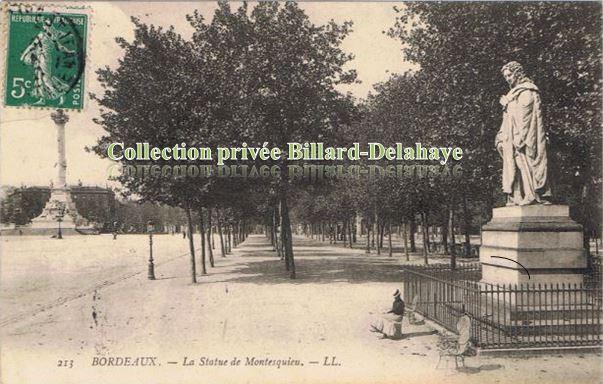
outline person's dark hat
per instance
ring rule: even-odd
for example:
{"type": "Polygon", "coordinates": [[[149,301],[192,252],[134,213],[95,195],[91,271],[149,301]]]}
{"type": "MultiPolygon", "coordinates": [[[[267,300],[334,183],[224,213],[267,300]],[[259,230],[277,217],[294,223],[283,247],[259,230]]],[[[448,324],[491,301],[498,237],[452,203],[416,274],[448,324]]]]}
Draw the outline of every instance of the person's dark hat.
{"type": "Polygon", "coordinates": [[[397,297],[401,295],[400,291],[399,290],[398,288],[393,295],[395,297],[397,297]]]}

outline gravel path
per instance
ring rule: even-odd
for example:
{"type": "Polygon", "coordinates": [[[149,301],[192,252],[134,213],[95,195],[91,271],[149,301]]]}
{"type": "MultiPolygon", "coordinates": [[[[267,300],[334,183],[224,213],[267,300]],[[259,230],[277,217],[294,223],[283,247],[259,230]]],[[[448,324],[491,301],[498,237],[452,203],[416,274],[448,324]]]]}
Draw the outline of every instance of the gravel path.
{"type": "MultiPolygon", "coordinates": [[[[180,238],[158,236],[157,261],[168,261],[156,267],[157,281],[146,280],[145,239],[142,235],[123,240],[139,255],[121,269],[119,260],[98,254],[91,265],[102,266],[93,273],[81,273],[83,260],[73,266],[69,282],[48,280],[50,286],[33,288],[24,297],[40,297],[39,302],[55,304],[47,308],[12,319],[1,327],[1,368],[3,383],[352,383],[414,383],[433,382],[470,383],[568,383],[599,383],[601,378],[599,354],[556,355],[527,358],[467,358],[465,370],[455,371],[451,360],[449,368],[435,369],[439,354],[436,345],[438,336],[429,325],[411,326],[405,321],[403,325],[404,340],[382,340],[369,331],[369,325],[391,302],[391,294],[401,286],[398,257],[365,255],[363,250],[352,250],[300,238],[294,239],[298,279],[291,281],[264,236],[252,236],[226,258],[216,257],[216,266],[195,285],[190,284],[187,257],[180,257],[187,244],[180,238]],[[137,366],[106,366],[111,363],[120,365],[126,362],[137,366]],[[58,366],[63,359],[74,368],[58,366]],[[55,302],[61,297],[70,297],[66,302],[55,302]],[[59,296],[51,288],[57,283],[59,296]]],[[[16,262],[32,276],[43,275],[44,270],[60,270],[67,257],[47,255],[48,263],[40,265],[32,247],[20,255],[32,260],[16,262]]],[[[5,257],[6,244],[2,243],[2,307],[8,297],[19,302],[19,279],[14,277],[6,285],[4,278],[16,268],[5,257]]],[[[99,249],[116,249],[110,239],[97,238],[99,249]]],[[[81,251],[80,258],[86,258],[86,252],[81,251]]]]}

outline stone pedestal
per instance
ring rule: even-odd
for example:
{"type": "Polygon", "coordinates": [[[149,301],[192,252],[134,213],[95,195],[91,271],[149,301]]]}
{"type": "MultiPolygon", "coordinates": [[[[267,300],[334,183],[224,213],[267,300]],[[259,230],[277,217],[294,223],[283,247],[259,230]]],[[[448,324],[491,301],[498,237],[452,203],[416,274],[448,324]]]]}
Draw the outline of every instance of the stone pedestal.
{"type": "Polygon", "coordinates": [[[530,205],[494,208],[492,220],[482,227],[482,240],[480,250],[480,261],[482,265],[482,282],[493,284],[579,284],[583,282],[583,274],[587,264],[583,243],[582,226],[569,219],[569,206],[559,205],[530,205]]]}
{"type": "Polygon", "coordinates": [[[74,203],[71,198],[69,189],[52,189],[50,198],[46,204],[41,214],[32,220],[30,228],[35,230],[38,229],[57,229],[59,217],[61,217],[61,229],[70,232],[69,230],[75,230],[77,224],[81,225],[83,220],[78,214],[74,203]]]}

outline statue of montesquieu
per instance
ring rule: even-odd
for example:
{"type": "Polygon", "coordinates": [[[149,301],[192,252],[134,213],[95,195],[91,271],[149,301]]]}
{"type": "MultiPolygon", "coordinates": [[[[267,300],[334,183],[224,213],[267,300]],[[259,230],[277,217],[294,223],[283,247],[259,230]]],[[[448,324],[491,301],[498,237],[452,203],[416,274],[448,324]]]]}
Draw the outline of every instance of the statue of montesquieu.
{"type": "Polygon", "coordinates": [[[543,125],[540,95],[537,86],[525,75],[523,67],[518,62],[512,61],[502,67],[501,71],[511,90],[500,98],[500,102],[503,108],[503,120],[495,141],[495,145],[503,160],[502,187],[504,192],[507,196],[507,205],[550,204],[551,193],[547,175],[547,139],[543,125]]]}

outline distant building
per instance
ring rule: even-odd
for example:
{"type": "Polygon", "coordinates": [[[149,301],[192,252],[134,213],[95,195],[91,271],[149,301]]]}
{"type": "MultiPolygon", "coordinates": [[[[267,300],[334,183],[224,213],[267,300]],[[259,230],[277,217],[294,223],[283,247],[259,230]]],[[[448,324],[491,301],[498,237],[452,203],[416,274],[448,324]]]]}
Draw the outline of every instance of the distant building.
{"type": "MultiPolygon", "coordinates": [[[[26,225],[41,213],[46,203],[50,197],[51,187],[46,187],[35,186],[31,187],[3,188],[1,199],[2,201],[2,220],[4,224],[26,225]]],[[[75,186],[70,186],[71,197],[76,205],[77,210],[88,223],[100,229],[106,228],[111,226],[116,215],[116,203],[115,194],[111,189],[95,186],[89,186],[77,185],[75,186]]]]}

